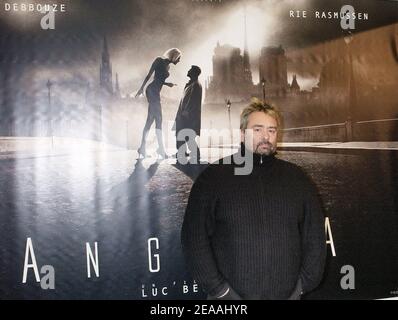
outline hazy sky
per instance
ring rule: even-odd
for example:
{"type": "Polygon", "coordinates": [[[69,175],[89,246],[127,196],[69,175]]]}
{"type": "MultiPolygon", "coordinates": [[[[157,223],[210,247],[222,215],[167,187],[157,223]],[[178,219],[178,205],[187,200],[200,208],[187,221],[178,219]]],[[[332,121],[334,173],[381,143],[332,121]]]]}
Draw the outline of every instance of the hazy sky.
{"type": "MultiPolygon", "coordinates": [[[[82,76],[94,82],[98,80],[100,56],[103,35],[107,37],[114,72],[118,72],[121,86],[124,92],[134,92],[141,83],[153,59],[170,47],[178,47],[184,52],[180,64],[171,67],[171,74],[169,80],[179,84],[178,95],[187,79],[186,73],[191,64],[197,64],[203,68],[202,80],[212,73],[212,54],[218,40],[221,44],[230,44],[243,49],[244,39],[244,4],[246,4],[247,22],[247,37],[254,78],[257,81],[258,56],[262,46],[280,45],[288,49],[313,45],[319,42],[342,36],[339,20],[315,20],[312,14],[313,10],[338,11],[342,5],[353,3],[357,12],[369,12],[369,21],[357,21],[355,33],[398,21],[396,13],[397,3],[392,1],[360,0],[353,1],[343,0],[330,1],[310,0],[249,0],[245,1],[233,0],[210,1],[200,0],[80,0],[66,1],[50,1],[66,4],[67,12],[56,14],[56,30],[40,30],[40,13],[5,12],[3,5],[0,9],[0,64],[2,68],[11,61],[21,66],[27,65],[35,70],[35,77],[44,79],[51,76],[65,79],[82,76]],[[308,19],[289,18],[289,10],[307,10],[308,19]]],[[[29,2],[46,3],[38,0],[29,2]]],[[[15,3],[27,1],[12,1],[15,3]]]]}

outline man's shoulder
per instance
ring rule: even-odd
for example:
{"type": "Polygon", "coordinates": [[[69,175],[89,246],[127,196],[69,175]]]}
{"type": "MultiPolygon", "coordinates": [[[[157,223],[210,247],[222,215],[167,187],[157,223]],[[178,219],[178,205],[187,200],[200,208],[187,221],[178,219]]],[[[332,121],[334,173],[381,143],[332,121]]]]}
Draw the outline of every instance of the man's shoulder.
{"type": "Polygon", "coordinates": [[[233,171],[232,158],[232,156],[227,156],[211,163],[200,173],[196,180],[200,179],[201,180],[219,180],[221,176],[227,174],[231,171],[233,171]]]}
{"type": "Polygon", "coordinates": [[[186,89],[194,91],[197,90],[202,90],[202,87],[199,81],[193,81],[195,82],[187,83],[187,84],[185,88],[186,89]]]}
{"type": "Polygon", "coordinates": [[[192,83],[191,86],[191,87],[194,92],[198,92],[202,90],[202,87],[199,81],[196,81],[192,83]]]}
{"type": "Polygon", "coordinates": [[[278,162],[284,177],[289,180],[289,183],[292,183],[297,184],[303,187],[308,186],[313,186],[314,182],[309,174],[305,169],[298,165],[289,161],[278,158],[277,159],[278,162]]]}
{"type": "Polygon", "coordinates": [[[226,172],[232,169],[233,169],[233,158],[232,156],[233,155],[222,158],[221,158],[209,164],[209,165],[206,169],[208,170],[209,174],[218,174],[224,172],[226,172]]]}
{"type": "Polygon", "coordinates": [[[200,186],[205,189],[209,189],[212,188],[217,180],[217,176],[219,175],[214,169],[210,163],[206,168],[202,170],[200,174],[194,179],[193,183],[193,187],[196,186],[200,186]]]}
{"type": "Polygon", "coordinates": [[[280,168],[286,172],[286,173],[291,174],[297,175],[303,177],[301,176],[306,176],[306,173],[304,169],[298,165],[289,161],[279,158],[277,158],[277,162],[280,168]]]}

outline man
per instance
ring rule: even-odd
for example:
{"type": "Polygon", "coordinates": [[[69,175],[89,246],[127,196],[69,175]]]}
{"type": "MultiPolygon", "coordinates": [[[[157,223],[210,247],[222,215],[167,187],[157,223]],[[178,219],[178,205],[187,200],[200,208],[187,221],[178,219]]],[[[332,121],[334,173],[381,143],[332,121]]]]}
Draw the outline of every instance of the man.
{"type": "Polygon", "coordinates": [[[196,136],[200,136],[201,118],[202,88],[198,78],[201,73],[201,69],[193,64],[187,74],[190,79],[186,86],[185,86],[183,98],[181,99],[175,122],[176,138],[177,136],[176,146],[178,151],[177,158],[180,159],[179,155],[183,157],[188,156],[187,149],[187,144],[189,144],[191,155],[191,162],[199,162],[200,156],[200,152],[195,140],[196,136]],[[184,129],[186,130],[181,133],[182,137],[177,134],[184,129]],[[189,137],[184,134],[189,132],[189,137]]]}
{"type": "Polygon", "coordinates": [[[252,153],[253,169],[249,175],[234,175],[234,169],[237,165],[231,157],[222,159],[221,164],[213,164],[206,168],[194,183],[189,198],[182,229],[182,244],[185,258],[194,278],[208,295],[208,299],[300,299],[301,294],[308,292],[317,287],[321,280],[325,263],[326,243],[324,228],[324,219],[314,186],[302,170],[294,164],[276,158],[277,135],[280,123],[277,112],[271,107],[256,100],[243,110],[241,116],[241,146],[240,153],[252,153]]]}

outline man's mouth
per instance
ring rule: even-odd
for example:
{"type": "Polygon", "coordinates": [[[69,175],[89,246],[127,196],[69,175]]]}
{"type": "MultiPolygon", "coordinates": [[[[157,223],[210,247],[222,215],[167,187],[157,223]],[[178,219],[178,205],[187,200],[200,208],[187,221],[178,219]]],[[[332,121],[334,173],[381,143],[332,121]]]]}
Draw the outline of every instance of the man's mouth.
{"type": "Polygon", "coordinates": [[[267,146],[265,147],[269,147],[273,146],[269,143],[261,143],[257,146],[260,147],[262,147],[267,146]]]}

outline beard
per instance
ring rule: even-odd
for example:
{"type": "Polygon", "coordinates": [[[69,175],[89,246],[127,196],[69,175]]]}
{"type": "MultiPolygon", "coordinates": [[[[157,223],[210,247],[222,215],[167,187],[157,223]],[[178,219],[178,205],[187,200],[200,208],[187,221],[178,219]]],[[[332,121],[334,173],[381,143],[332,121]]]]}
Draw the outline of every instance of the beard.
{"type": "Polygon", "coordinates": [[[257,144],[255,149],[254,152],[255,153],[263,155],[270,155],[274,153],[276,148],[275,145],[267,141],[262,141],[257,144]]]}

